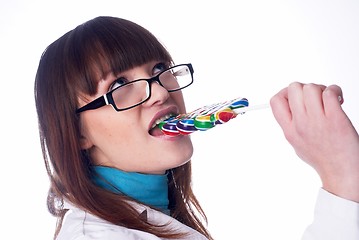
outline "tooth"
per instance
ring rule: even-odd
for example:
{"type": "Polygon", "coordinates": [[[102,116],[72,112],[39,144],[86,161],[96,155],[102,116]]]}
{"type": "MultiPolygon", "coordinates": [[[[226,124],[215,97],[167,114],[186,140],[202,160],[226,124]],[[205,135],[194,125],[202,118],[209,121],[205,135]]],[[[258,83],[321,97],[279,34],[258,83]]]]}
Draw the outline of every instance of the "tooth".
{"type": "Polygon", "coordinates": [[[150,127],[153,128],[157,126],[157,125],[163,121],[168,119],[174,115],[172,114],[168,114],[166,115],[162,117],[161,117],[155,121],[155,123],[150,127]]]}

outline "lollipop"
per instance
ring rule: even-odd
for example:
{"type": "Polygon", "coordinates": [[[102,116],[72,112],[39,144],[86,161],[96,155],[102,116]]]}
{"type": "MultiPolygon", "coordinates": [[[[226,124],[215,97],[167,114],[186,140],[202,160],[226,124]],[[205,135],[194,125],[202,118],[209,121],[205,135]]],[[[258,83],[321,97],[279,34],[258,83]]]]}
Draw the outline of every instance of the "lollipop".
{"type": "MultiPolygon", "coordinates": [[[[214,127],[217,125],[225,123],[234,118],[239,114],[242,114],[247,111],[250,110],[248,100],[245,98],[237,98],[232,100],[220,103],[205,106],[197,109],[189,113],[185,114],[180,114],[176,116],[170,118],[163,121],[158,125],[159,127],[165,135],[176,136],[180,134],[187,135],[199,130],[200,131],[205,131],[214,127]]],[[[260,106],[255,106],[256,109],[261,108],[267,107],[267,105],[260,106]]]]}

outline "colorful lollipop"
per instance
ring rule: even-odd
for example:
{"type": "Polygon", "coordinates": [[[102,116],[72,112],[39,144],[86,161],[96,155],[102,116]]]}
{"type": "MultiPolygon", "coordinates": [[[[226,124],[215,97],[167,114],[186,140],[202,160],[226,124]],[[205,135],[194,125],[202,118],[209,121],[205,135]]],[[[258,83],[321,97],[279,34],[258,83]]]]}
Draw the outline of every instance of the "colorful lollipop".
{"type": "MultiPolygon", "coordinates": [[[[171,136],[175,136],[180,134],[185,135],[192,133],[196,131],[205,131],[214,127],[219,124],[225,123],[234,118],[239,114],[242,114],[248,110],[249,110],[249,104],[247,98],[238,98],[230,101],[205,106],[189,113],[185,114],[181,114],[177,116],[172,117],[162,122],[158,125],[164,134],[171,136]]],[[[262,106],[256,106],[256,108],[260,108],[267,107],[267,104],[262,106]]]]}

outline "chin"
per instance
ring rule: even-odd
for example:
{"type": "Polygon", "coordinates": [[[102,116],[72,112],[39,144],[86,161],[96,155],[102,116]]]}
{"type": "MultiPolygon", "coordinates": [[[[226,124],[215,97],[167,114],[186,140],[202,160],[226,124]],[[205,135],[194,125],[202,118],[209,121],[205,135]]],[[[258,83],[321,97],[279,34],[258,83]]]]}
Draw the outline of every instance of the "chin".
{"type": "Polygon", "coordinates": [[[189,161],[190,161],[193,153],[193,149],[192,144],[190,149],[184,149],[179,153],[181,154],[179,158],[175,159],[174,158],[171,162],[173,163],[171,167],[170,165],[170,168],[173,168],[181,166],[185,164],[189,161]]]}
{"type": "Polygon", "coordinates": [[[191,144],[190,147],[182,148],[177,148],[176,150],[168,152],[163,152],[161,157],[163,160],[162,165],[164,170],[166,170],[178,167],[183,165],[190,161],[193,153],[193,148],[191,144]],[[164,158],[162,157],[167,156],[164,158]]]}

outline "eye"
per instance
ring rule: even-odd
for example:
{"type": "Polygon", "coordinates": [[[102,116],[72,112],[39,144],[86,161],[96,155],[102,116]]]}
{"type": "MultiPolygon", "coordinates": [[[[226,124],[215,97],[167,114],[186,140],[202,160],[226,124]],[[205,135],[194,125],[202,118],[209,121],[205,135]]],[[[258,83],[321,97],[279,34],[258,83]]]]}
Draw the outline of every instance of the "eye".
{"type": "Polygon", "coordinates": [[[109,89],[110,91],[119,87],[129,82],[128,80],[122,77],[118,78],[112,83],[112,84],[109,89]]]}
{"type": "Polygon", "coordinates": [[[157,75],[167,69],[168,69],[168,65],[162,62],[160,63],[158,63],[154,66],[152,72],[153,70],[153,76],[157,75]]]}

